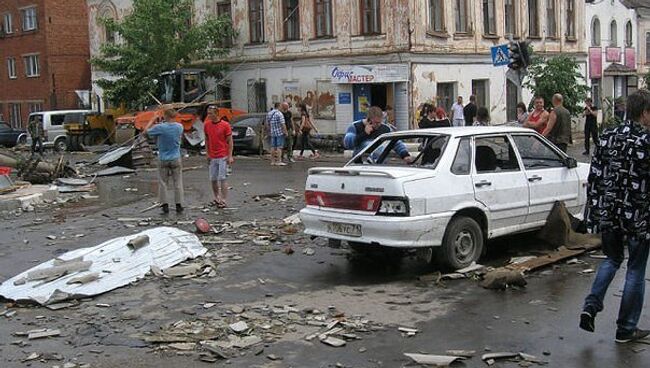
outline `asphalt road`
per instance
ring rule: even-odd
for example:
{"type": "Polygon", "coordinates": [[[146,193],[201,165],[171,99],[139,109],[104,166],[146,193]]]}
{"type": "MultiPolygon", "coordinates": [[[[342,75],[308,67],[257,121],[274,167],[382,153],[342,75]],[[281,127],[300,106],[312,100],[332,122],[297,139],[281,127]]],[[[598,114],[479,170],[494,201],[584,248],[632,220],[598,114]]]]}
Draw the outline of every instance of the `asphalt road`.
{"type": "MultiPolygon", "coordinates": [[[[614,344],[615,322],[623,279],[622,272],[615,279],[605,301],[606,310],[598,316],[595,334],[584,333],[577,328],[578,315],[594,274],[582,272],[597,267],[598,260],[584,255],[577,264],[560,263],[529,275],[526,288],[493,291],[480,288],[476,280],[455,280],[437,284],[424,277],[437,271],[416,259],[354,258],[348,249],[329,249],[324,242],[297,234],[280,236],[264,247],[248,242],[227,247],[238,256],[217,265],[217,278],[159,280],[155,276],[82,302],[79,306],[53,311],[40,307],[8,307],[17,313],[10,318],[0,317],[0,367],[51,367],[69,362],[88,364],[93,367],[194,367],[217,366],[256,367],[416,367],[402,353],[444,354],[447,349],[475,350],[477,356],[451,366],[464,367],[484,367],[479,355],[489,352],[525,352],[545,360],[549,367],[645,367],[650,356],[650,347],[641,344],[621,345],[614,344]],[[253,348],[238,350],[227,359],[209,363],[199,361],[197,351],[181,351],[143,343],[141,334],[156,332],[176,321],[201,322],[231,319],[230,308],[246,309],[250,324],[256,324],[256,309],[259,305],[340,311],[348,318],[363,318],[368,324],[354,333],[358,338],[337,349],[315,340],[305,341],[307,327],[298,323],[253,348]],[[60,328],[62,336],[31,341],[14,333],[39,328],[60,328]],[[24,361],[31,353],[45,354],[41,358],[57,353],[62,360],[24,361]],[[398,326],[417,328],[416,336],[408,337],[398,331],[398,326]],[[289,244],[295,252],[288,256],[282,249],[289,244]],[[207,301],[217,306],[207,309],[202,307],[207,301]],[[302,253],[307,248],[313,249],[313,256],[302,253]]],[[[210,200],[205,161],[197,156],[185,159],[185,167],[201,166],[184,173],[188,207],[184,214],[161,217],[156,211],[139,213],[151,204],[157,187],[154,172],[141,172],[127,177],[104,177],[98,180],[98,198],[44,208],[17,216],[5,214],[0,225],[0,281],[69,250],[87,247],[146,227],[128,228],[117,217],[152,217],[151,224],[164,223],[191,230],[190,222],[201,215],[215,225],[230,221],[254,221],[267,224],[297,212],[302,206],[301,194],[308,166],[341,163],[341,158],[327,158],[321,162],[301,162],[284,167],[272,167],[258,158],[238,158],[230,179],[233,210],[204,212],[204,204],[210,200]],[[292,199],[255,201],[254,196],[284,192],[292,199]],[[57,235],[57,240],[48,240],[46,235],[57,235]]],[[[491,242],[484,264],[499,266],[512,256],[537,254],[546,248],[529,233],[491,242]]],[[[650,326],[647,296],[640,326],[650,326]]],[[[496,367],[519,367],[520,362],[497,361],[496,367]]],[[[574,147],[570,152],[583,161],[582,150],[574,147]]],[[[260,226],[261,233],[270,229],[260,226]]]]}

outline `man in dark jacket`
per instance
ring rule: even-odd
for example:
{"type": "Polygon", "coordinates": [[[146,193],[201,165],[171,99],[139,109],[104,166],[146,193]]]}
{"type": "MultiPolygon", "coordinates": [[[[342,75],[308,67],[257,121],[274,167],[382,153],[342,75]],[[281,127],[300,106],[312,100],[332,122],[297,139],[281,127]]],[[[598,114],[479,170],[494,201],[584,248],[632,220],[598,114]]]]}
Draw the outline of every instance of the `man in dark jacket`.
{"type": "Polygon", "coordinates": [[[463,112],[466,126],[473,126],[475,117],[476,117],[478,108],[476,104],[476,96],[472,94],[469,98],[470,102],[463,108],[463,112]]]}
{"type": "Polygon", "coordinates": [[[603,301],[609,286],[624,259],[624,247],[628,247],[628,257],[625,284],[618,314],[615,342],[626,343],[642,339],[650,335],[650,331],[637,328],[644,302],[645,275],[650,243],[650,90],[640,90],[628,97],[627,114],[629,120],[614,128],[606,130],[600,137],[593,157],[589,176],[587,208],[585,217],[588,230],[594,233],[601,233],[603,254],[607,257],[599,266],[590,294],[586,297],[580,319],[580,328],[590,332],[595,331],[595,317],[603,308],[603,301]]]}

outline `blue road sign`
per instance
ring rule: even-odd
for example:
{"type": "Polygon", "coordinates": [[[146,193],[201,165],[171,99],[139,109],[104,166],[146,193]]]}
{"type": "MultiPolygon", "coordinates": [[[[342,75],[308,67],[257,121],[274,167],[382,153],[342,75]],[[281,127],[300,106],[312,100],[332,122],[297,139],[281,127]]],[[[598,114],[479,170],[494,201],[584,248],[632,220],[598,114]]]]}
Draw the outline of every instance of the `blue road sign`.
{"type": "Polygon", "coordinates": [[[510,58],[508,44],[501,45],[495,46],[491,48],[491,53],[492,61],[494,66],[499,66],[508,65],[510,60],[508,59],[510,58]]]}

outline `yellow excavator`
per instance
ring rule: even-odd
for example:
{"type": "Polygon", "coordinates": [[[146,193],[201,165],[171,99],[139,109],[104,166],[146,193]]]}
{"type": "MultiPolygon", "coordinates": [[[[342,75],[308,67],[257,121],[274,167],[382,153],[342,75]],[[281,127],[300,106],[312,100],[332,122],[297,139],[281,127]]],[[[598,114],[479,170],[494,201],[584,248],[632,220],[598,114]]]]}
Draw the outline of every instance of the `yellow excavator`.
{"type": "Polygon", "coordinates": [[[104,144],[109,144],[120,143],[121,140],[131,138],[129,137],[120,137],[119,132],[117,132],[115,119],[127,113],[127,110],[123,107],[106,109],[104,113],[89,111],[65,115],[64,126],[68,140],[68,146],[70,150],[75,151],[83,150],[83,146],[92,146],[104,144]]]}

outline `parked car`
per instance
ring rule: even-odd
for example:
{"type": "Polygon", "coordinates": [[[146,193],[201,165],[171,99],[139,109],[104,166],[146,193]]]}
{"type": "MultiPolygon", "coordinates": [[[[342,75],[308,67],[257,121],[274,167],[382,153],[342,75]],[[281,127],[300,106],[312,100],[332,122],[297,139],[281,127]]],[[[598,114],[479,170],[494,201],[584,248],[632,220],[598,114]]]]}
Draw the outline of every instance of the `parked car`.
{"type": "Polygon", "coordinates": [[[244,151],[250,152],[263,153],[264,148],[263,135],[263,123],[267,114],[261,113],[256,113],[254,114],[245,114],[233,117],[231,122],[232,128],[232,133],[234,146],[234,150],[239,152],[244,151]]]}
{"type": "Polygon", "coordinates": [[[12,127],[7,123],[3,121],[0,121],[0,145],[7,147],[13,147],[19,144],[24,144],[27,142],[27,138],[28,134],[25,130],[16,129],[12,127]]]}
{"type": "Polygon", "coordinates": [[[30,113],[29,118],[29,122],[30,122],[40,116],[45,134],[45,138],[43,144],[46,147],[52,147],[58,151],[64,151],[68,149],[68,139],[64,124],[67,116],[71,115],[80,116],[80,115],[92,113],[92,110],[55,110],[53,111],[43,111],[30,113]]]}
{"type": "Polygon", "coordinates": [[[346,240],[353,248],[364,249],[382,247],[431,249],[438,261],[448,268],[459,269],[479,260],[487,240],[504,235],[538,229],[544,225],[555,201],[563,201],[572,215],[582,220],[586,199],[586,185],[589,166],[569,157],[546,139],[531,129],[512,127],[456,127],[397,132],[382,135],[342,167],[318,167],[309,170],[305,193],[306,207],[300,213],[307,234],[337,240],[346,240]],[[395,145],[405,141],[419,142],[410,154],[414,161],[408,164],[393,152],[395,145]]]}

